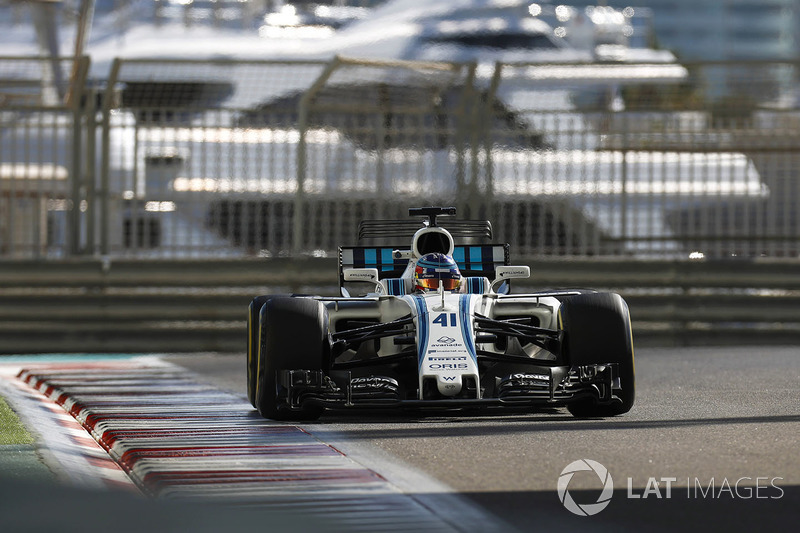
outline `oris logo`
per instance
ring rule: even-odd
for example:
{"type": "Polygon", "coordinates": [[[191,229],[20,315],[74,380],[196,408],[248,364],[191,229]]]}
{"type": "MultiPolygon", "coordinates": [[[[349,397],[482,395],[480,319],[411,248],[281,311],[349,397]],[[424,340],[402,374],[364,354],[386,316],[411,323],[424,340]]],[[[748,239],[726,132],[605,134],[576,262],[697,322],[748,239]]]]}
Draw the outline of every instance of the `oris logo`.
{"type": "Polygon", "coordinates": [[[432,363],[428,365],[428,369],[435,370],[464,370],[468,368],[468,365],[465,363],[432,363]]]}
{"type": "Polygon", "coordinates": [[[558,479],[557,490],[559,498],[561,502],[567,510],[579,516],[592,516],[602,511],[610,502],[613,492],[613,481],[607,469],[601,464],[595,461],[588,459],[582,459],[571,463],[562,471],[558,479]],[[602,491],[596,503],[580,504],[576,503],[570,494],[568,488],[570,482],[575,473],[582,471],[591,471],[596,474],[602,487],[602,491]]]}

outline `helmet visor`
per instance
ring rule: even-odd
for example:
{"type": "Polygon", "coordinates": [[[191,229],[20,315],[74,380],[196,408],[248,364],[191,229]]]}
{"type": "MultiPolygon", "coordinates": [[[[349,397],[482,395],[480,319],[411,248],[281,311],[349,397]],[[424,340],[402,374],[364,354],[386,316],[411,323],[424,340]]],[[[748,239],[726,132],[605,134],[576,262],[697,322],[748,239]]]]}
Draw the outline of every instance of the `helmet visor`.
{"type": "Polygon", "coordinates": [[[431,290],[438,290],[440,282],[441,282],[444,289],[449,291],[456,290],[460,284],[461,279],[447,278],[442,279],[436,278],[418,278],[417,281],[418,286],[424,289],[431,290]]]}

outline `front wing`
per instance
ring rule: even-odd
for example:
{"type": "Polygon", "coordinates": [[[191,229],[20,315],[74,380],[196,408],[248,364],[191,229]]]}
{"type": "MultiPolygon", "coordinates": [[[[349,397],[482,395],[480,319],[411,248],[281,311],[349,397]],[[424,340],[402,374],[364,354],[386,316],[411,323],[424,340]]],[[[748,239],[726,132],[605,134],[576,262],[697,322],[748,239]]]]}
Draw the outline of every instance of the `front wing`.
{"type": "Polygon", "coordinates": [[[558,407],[577,401],[589,399],[601,404],[609,404],[615,401],[613,391],[619,387],[615,364],[602,365],[589,365],[572,369],[566,366],[550,366],[533,368],[528,372],[516,372],[499,379],[494,395],[490,397],[430,398],[421,399],[404,396],[402,384],[392,377],[376,375],[364,377],[346,376],[344,388],[339,386],[342,378],[334,379],[320,371],[304,370],[285,370],[280,372],[279,380],[286,393],[286,409],[300,409],[307,404],[314,404],[329,408],[411,408],[434,407],[442,408],[463,407],[501,407],[505,406],[558,407]]]}

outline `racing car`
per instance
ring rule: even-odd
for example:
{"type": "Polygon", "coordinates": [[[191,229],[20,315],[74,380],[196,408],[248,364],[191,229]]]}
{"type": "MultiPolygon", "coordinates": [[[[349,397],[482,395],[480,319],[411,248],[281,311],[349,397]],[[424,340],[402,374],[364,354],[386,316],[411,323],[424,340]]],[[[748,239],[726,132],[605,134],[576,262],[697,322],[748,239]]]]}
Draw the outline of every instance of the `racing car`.
{"type": "Polygon", "coordinates": [[[259,295],[250,302],[248,317],[247,398],[265,419],[306,421],[318,419],[326,409],[385,408],[427,408],[564,407],[576,417],[608,417],[629,412],[635,399],[634,355],[629,309],[619,294],[589,290],[550,290],[513,294],[510,280],[530,277],[530,267],[509,264],[509,244],[493,244],[490,222],[451,219],[446,228],[440,224],[442,217],[456,215],[453,207],[409,208],[410,220],[401,221],[366,220],[359,225],[359,241],[410,237],[411,248],[391,245],[366,245],[339,247],[339,296],[259,295]],[[360,294],[350,294],[361,286],[360,294]]]}

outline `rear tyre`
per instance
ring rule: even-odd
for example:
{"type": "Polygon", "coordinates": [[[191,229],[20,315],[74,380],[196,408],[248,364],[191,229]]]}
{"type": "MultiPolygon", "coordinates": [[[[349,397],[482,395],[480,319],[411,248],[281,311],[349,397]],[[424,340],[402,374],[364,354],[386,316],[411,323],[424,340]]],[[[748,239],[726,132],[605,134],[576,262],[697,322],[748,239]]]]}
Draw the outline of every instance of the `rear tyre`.
{"type": "Polygon", "coordinates": [[[624,300],[616,293],[589,293],[577,295],[563,302],[559,311],[559,320],[564,333],[563,353],[571,366],[610,363],[616,363],[620,382],[621,390],[615,390],[614,394],[618,400],[611,404],[599,404],[593,400],[584,400],[567,405],[570,413],[577,417],[601,417],[616,416],[627,412],[632,408],[635,398],[635,379],[634,356],[630,318],[628,307],[624,300]]]}
{"type": "Polygon", "coordinates": [[[289,295],[264,295],[256,297],[252,300],[249,306],[247,320],[247,330],[248,334],[247,347],[247,397],[253,407],[256,407],[256,397],[259,341],[260,323],[259,319],[262,307],[272,298],[286,297],[289,295]]]}
{"type": "Polygon", "coordinates": [[[321,414],[323,407],[314,405],[305,405],[300,409],[289,409],[287,391],[280,383],[278,376],[280,370],[324,370],[328,349],[328,317],[327,310],[322,302],[309,298],[273,298],[266,302],[260,315],[259,326],[260,334],[255,401],[255,406],[263,417],[278,420],[317,420],[321,414]]]}

